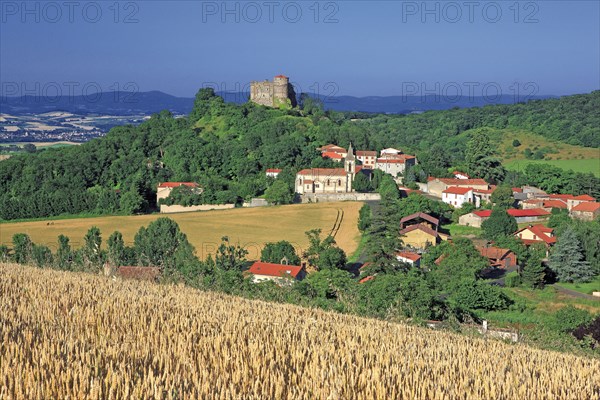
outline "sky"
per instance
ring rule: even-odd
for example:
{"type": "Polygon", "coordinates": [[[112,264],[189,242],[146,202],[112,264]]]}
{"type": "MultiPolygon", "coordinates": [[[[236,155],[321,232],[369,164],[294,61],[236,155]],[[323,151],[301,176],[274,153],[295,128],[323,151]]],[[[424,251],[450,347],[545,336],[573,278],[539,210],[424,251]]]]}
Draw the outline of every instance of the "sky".
{"type": "Polygon", "coordinates": [[[594,1],[276,1],[46,1],[17,1],[1,0],[0,5],[0,78],[2,95],[49,94],[56,92],[78,95],[98,91],[143,91],[158,90],[177,96],[192,97],[200,87],[212,86],[219,90],[237,91],[248,87],[250,81],[269,79],[278,74],[288,75],[298,91],[332,95],[374,96],[441,94],[484,95],[494,94],[561,95],[584,93],[600,89],[600,1],[594,1]]]}

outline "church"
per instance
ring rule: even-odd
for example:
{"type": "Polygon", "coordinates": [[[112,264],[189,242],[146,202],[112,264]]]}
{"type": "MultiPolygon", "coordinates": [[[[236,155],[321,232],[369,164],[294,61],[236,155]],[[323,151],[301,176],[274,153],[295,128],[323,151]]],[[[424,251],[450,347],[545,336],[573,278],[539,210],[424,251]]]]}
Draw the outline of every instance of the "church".
{"type": "Polygon", "coordinates": [[[304,169],[298,172],[296,178],[296,186],[295,191],[300,194],[317,193],[348,193],[353,192],[352,183],[357,173],[361,171],[362,167],[356,165],[356,159],[351,143],[344,161],[344,168],[316,168],[304,169]]]}

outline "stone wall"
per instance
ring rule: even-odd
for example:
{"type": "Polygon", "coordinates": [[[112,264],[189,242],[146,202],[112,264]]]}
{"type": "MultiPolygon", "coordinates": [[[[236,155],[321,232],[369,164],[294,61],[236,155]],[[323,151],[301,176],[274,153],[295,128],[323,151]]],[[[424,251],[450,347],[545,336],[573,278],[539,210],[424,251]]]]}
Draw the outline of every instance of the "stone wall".
{"type": "Polygon", "coordinates": [[[333,193],[329,194],[325,193],[317,194],[308,193],[300,195],[301,203],[333,202],[344,201],[376,201],[382,199],[378,193],[333,193]]]}
{"type": "Polygon", "coordinates": [[[160,213],[175,213],[186,212],[203,211],[216,210],[231,209],[235,208],[235,204],[218,204],[214,205],[208,204],[203,205],[192,206],[170,205],[172,206],[162,205],[160,207],[160,213]]]}

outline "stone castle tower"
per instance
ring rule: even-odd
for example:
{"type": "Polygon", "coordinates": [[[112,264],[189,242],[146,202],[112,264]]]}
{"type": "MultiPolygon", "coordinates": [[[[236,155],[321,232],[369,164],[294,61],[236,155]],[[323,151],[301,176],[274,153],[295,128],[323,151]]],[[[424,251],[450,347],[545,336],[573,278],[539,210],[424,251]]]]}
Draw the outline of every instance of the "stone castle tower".
{"type": "Polygon", "coordinates": [[[273,81],[251,81],[250,100],[254,103],[270,107],[277,107],[282,104],[287,104],[289,99],[292,107],[296,107],[296,95],[292,86],[289,82],[289,78],[283,75],[278,75],[274,77],[273,81]]]}

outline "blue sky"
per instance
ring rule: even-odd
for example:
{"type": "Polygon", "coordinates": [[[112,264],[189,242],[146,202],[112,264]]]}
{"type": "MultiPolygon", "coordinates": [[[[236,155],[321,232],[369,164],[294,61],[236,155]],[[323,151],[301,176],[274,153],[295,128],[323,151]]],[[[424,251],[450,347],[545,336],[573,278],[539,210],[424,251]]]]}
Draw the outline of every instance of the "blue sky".
{"type": "Polygon", "coordinates": [[[461,90],[463,95],[481,95],[483,90],[501,90],[503,94],[530,93],[559,95],[589,92],[600,88],[600,1],[473,1],[428,2],[416,1],[259,1],[255,2],[167,1],[122,1],[115,7],[115,1],[77,1],[70,7],[63,2],[3,1],[0,18],[0,71],[3,93],[54,90],[57,86],[80,95],[84,90],[124,88],[132,83],[141,91],[158,90],[179,96],[193,96],[199,87],[216,84],[224,90],[236,90],[254,80],[266,79],[280,73],[288,75],[301,90],[329,94],[364,96],[440,93],[449,95],[461,90]]]}

